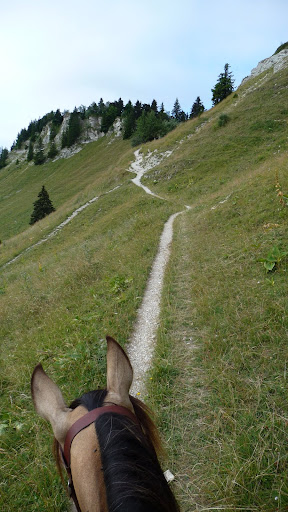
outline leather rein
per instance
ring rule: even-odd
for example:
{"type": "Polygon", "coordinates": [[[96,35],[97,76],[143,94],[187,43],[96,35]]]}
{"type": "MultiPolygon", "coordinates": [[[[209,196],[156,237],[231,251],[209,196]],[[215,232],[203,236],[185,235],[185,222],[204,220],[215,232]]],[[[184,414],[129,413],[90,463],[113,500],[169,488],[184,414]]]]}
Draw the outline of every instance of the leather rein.
{"type": "Polygon", "coordinates": [[[116,413],[120,415],[128,417],[135,423],[139,425],[138,419],[135,414],[125,407],[114,405],[110,406],[103,406],[92,410],[79,419],[72,425],[68,431],[65,439],[64,452],[60,446],[63,462],[67,472],[68,478],[68,492],[69,496],[73,499],[75,505],[78,512],[81,512],[81,510],[78,502],[73,483],[71,469],[71,458],[70,454],[71,446],[73,440],[78,433],[96,421],[97,418],[102,415],[108,413],[116,413]]]}

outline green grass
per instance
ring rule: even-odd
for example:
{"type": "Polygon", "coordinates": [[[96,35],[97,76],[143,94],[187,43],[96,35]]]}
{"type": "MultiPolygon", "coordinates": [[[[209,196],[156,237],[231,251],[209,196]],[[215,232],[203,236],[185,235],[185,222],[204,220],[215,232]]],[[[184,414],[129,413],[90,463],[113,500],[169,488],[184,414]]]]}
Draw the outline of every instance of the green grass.
{"type": "Polygon", "coordinates": [[[171,214],[189,204],[192,208],[175,220],[175,237],[166,278],[154,364],[150,375],[148,401],[159,417],[159,425],[167,446],[168,460],[165,464],[176,474],[174,488],[184,512],[196,510],[257,511],[288,510],[287,469],[287,257],[283,256],[270,273],[263,264],[275,246],[283,253],[287,250],[287,206],[280,203],[279,188],[288,196],[287,165],[287,69],[274,75],[269,72],[246,83],[233,95],[199,118],[183,124],[164,138],[142,147],[143,152],[173,150],[172,155],[149,173],[144,181],[158,194],[165,196],[167,202],[149,196],[132,184],[127,169],[134,156],[129,141],[103,139],[88,145],[74,157],[39,167],[14,164],[0,171],[1,202],[0,215],[0,333],[1,337],[0,508],[5,512],[67,510],[67,504],[51,454],[51,429],[34,413],[29,387],[33,367],[39,361],[60,386],[68,402],[85,391],[105,384],[105,335],[110,333],[124,345],[131,334],[164,223],[171,214]],[[34,226],[28,226],[34,200],[44,183],[57,211],[34,226]],[[96,196],[100,197],[55,236],[29,251],[24,250],[48,234],[77,208],[96,196]],[[19,253],[19,258],[9,266],[2,266],[19,253]],[[223,126],[218,126],[221,116],[229,121],[223,126]]]}
{"type": "Polygon", "coordinates": [[[68,208],[71,212],[91,198],[120,184],[123,180],[123,174],[133,156],[133,152],[130,146],[129,142],[118,139],[109,144],[110,140],[105,137],[84,147],[82,151],[68,159],[62,159],[39,166],[26,163],[19,165],[13,164],[1,170],[0,177],[1,194],[0,199],[0,238],[2,243],[13,236],[24,231],[28,227],[31,214],[33,210],[33,204],[44,183],[57,212],[52,218],[57,219],[64,217],[68,208]]]}
{"type": "Polygon", "coordinates": [[[151,376],[149,395],[156,409],[160,411],[161,428],[167,437],[171,465],[176,475],[175,489],[181,500],[183,512],[193,510],[266,510],[286,510],[288,506],[287,451],[287,330],[287,281],[288,259],[281,261],[276,271],[268,274],[259,259],[274,245],[286,246],[288,231],[288,209],[281,206],[275,192],[274,180],[269,169],[263,169],[249,181],[245,180],[231,198],[213,210],[191,211],[180,219],[163,300],[163,319],[159,330],[157,354],[151,376]]]}
{"type": "Polygon", "coordinates": [[[1,319],[1,385],[3,394],[1,411],[1,453],[3,473],[1,490],[2,496],[1,510],[53,510],[55,501],[57,509],[64,509],[61,487],[57,479],[50,450],[51,433],[43,421],[35,416],[30,398],[29,383],[34,365],[40,360],[48,372],[61,386],[68,401],[88,390],[100,386],[105,386],[106,358],[105,335],[110,333],[124,345],[131,333],[150,268],[157,251],[159,237],[164,223],[173,210],[167,202],[148,198],[131,183],[97,201],[84,211],[51,240],[27,253],[14,263],[2,271],[0,303],[1,319]],[[129,198],[129,202],[123,204],[123,196],[129,198]],[[43,468],[39,470],[43,458],[43,468]],[[30,469],[27,475],[26,466],[30,469]]]}

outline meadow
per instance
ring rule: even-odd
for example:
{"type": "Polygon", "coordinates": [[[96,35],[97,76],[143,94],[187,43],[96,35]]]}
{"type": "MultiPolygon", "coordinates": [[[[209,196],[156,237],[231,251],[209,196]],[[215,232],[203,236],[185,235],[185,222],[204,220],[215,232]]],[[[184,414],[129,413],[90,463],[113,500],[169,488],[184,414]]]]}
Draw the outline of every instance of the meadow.
{"type": "Polygon", "coordinates": [[[153,365],[147,378],[148,394],[145,400],[155,413],[167,450],[167,460],[162,463],[176,475],[173,487],[184,512],[196,510],[255,511],[288,510],[287,452],[287,235],[288,193],[287,166],[287,69],[273,75],[271,71],[244,84],[232,95],[201,117],[183,124],[164,138],[142,146],[141,152],[174,150],[172,155],[148,173],[142,182],[168,200],[151,197],[131,183],[127,170],[134,156],[128,140],[104,138],[88,145],[79,153],[69,159],[46,164],[40,168],[15,163],[1,171],[0,249],[1,415],[0,421],[1,463],[0,504],[3,511],[23,510],[32,511],[67,510],[67,501],[52,458],[50,427],[34,413],[30,395],[30,375],[38,361],[62,389],[67,403],[89,388],[105,386],[105,334],[113,335],[124,347],[131,334],[164,224],[170,215],[188,205],[192,208],[176,219],[172,252],[165,280],[161,316],[153,365]],[[57,211],[34,226],[28,226],[33,203],[44,183],[57,211]],[[2,266],[49,233],[77,208],[95,196],[100,197],[52,238],[22,255],[13,264],[2,266]]]}

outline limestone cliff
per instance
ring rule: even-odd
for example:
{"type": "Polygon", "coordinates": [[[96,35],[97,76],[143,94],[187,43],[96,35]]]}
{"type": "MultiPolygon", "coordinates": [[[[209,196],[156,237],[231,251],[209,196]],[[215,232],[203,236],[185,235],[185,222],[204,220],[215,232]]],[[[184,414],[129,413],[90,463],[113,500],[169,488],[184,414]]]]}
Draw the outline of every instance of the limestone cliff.
{"type": "Polygon", "coordinates": [[[288,49],[286,48],[279,52],[275,54],[270,57],[260,61],[256,67],[252,69],[251,74],[242,81],[243,84],[248,80],[255,77],[260,74],[272,68],[274,73],[280,70],[284,67],[288,67],[288,49]]]}

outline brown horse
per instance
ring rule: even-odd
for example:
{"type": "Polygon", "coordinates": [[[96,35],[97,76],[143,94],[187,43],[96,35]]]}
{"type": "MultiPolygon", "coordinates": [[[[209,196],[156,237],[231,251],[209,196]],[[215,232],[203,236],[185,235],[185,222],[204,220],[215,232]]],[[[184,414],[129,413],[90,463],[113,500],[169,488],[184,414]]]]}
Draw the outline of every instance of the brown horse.
{"type": "Polygon", "coordinates": [[[128,394],[133,378],[133,371],[129,360],[119,343],[107,336],[107,389],[88,392],[76,400],[67,408],[60,389],[47,375],[39,363],[34,370],[31,382],[32,396],[37,413],[50,422],[55,436],[54,449],[57,465],[62,476],[61,466],[65,465],[69,478],[70,491],[78,512],[179,512],[179,507],[165,479],[156,455],[160,448],[160,442],[156,428],[149,415],[148,408],[139,400],[128,394]]]}

